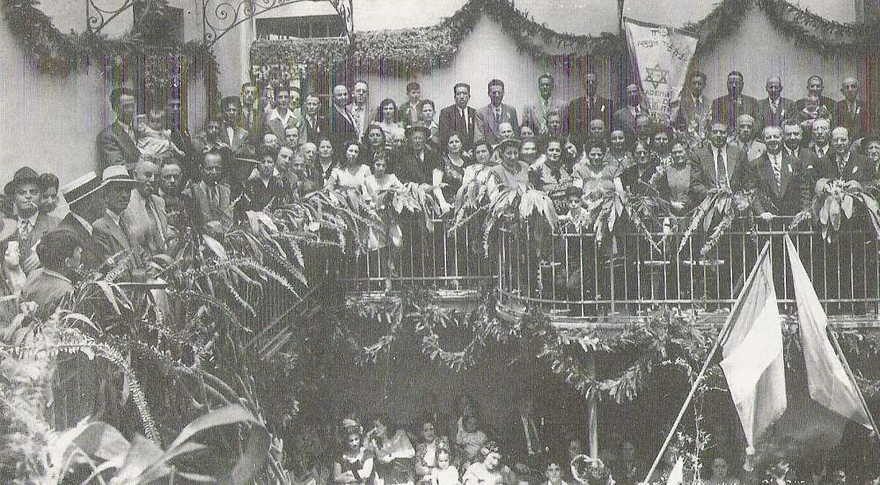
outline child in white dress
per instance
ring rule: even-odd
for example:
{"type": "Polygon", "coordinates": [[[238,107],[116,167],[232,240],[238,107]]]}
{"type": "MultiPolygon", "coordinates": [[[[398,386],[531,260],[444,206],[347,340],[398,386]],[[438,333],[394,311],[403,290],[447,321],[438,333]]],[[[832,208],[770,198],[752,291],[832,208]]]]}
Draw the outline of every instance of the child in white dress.
{"type": "Polygon", "coordinates": [[[451,464],[451,454],[449,450],[444,448],[437,448],[436,457],[437,468],[433,469],[432,481],[433,485],[460,485],[459,473],[457,468],[451,464]]]}

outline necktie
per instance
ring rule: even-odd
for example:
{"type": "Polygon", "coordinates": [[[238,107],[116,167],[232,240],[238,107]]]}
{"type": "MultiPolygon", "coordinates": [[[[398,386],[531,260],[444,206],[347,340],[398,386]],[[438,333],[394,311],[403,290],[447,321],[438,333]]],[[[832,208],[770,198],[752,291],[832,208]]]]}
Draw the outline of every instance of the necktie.
{"type": "Polygon", "coordinates": [[[495,108],[495,118],[496,122],[500,122],[501,118],[501,109],[499,108],[495,108]]]}
{"type": "Polygon", "coordinates": [[[466,135],[468,132],[468,122],[466,114],[466,112],[464,109],[460,109],[459,112],[460,115],[463,128],[463,131],[466,135]]]}
{"type": "Polygon", "coordinates": [[[726,188],[729,188],[729,183],[727,169],[725,161],[721,151],[723,149],[717,149],[715,152],[715,159],[718,182],[719,185],[726,188]]]}
{"type": "Polygon", "coordinates": [[[165,239],[165,235],[161,224],[157,209],[151,200],[149,200],[145,203],[153,223],[155,225],[156,231],[160,239],[160,242],[164,243],[165,239]]]}
{"type": "Polygon", "coordinates": [[[19,223],[19,233],[21,239],[27,239],[30,235],[33,228],[30,219],[22,219],[19,223]]]}
{"type": "Polygon", "coordinates": [[[771,157],[772,162],[771,164],[774,174],[775,179],[777,184],[777,186],[781,188],[781,163],[779,155],[771,157]]]}
{"type": "Polygon", "coordinates": [[[841,177],[843,176],[845,167],[844,166],[844,161],[845,163],[843,156],[842,156],[838,154],[837,157],[838,172],[838,176],[841,177]]]}

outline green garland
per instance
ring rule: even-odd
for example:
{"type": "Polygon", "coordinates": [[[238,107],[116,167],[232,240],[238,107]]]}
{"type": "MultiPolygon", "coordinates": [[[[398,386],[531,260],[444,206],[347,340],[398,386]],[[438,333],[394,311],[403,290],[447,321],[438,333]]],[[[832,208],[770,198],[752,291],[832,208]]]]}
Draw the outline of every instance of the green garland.
{"type": "Polygon", "coordinates": [[[118,73],[131,68],[131,64],[142,63],[148,76],[143,82],[152,89],[174,88],[181,78],[204,76],[207,80],[216,79],[219,71],[213,52],[201,42],[191,41],[183,44],[151,47],[138,40],[138,35],[127,35],[120,39],[112,39],[90,32],[63,34],[54,25],[51,19],[38,7],[39,0],[3,0],[2,11],[5,20],[13,35],[19,42],[26,55],[31,58],[35,66],[40,72],[65,77],[76,71],[95,65],[104,71],[105,76],[114,79],[118,73]],[[168,57],[175,57],[179,62],[179,70],[169,70],[167,66],[168,57]]]}
{"type": "Polygon", "coordinates": [[[344,62],[357,67],[375,70],[382,68],[382,63],[393,63],[414,70],[427,70],[438,65],[445,65],[451,62],[459,50],[461,43],[473,29],[483,13],[500,24],[504,32],[513,38],[518,50],[536,58],[545,58],[552,55],[534,41],[539,38],[545,45],[556,46],[568,56],[616,56],[625,53],[625,44],[620,37],[609,33],[593,36],[559,33],[535,21],[525,12],[517,9],[507,0],[469,0],[462,8],[436,26],[406,29],[358,32],[355,37],[354,48],[350,56],[343,39],[316,40],[311,38],[280,41],[256,41],[251,48],[252,65],[301,64],[333,67],[344,62]]]}

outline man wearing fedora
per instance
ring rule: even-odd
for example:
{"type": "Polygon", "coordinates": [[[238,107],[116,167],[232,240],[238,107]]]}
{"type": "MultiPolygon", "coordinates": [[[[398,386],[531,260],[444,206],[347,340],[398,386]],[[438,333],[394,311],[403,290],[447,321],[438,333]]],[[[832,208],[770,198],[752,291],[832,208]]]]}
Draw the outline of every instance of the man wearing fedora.
{"type": "Polygon", "coordinates": [[[95,172],[91,171],[68,184],[61,189],[65,199],[68,203],[69,212],[60,222],[55,230],[64,230],[74,234],[82,251],[81,261],[84,269],[88,271],[96,270],[103,264],[99,256],[99,249],[93,237],[93,223],[104,214],[104,204],[101,195],[101,179],[95,172]]]}
{"type": "Polygon", "coordinates": [[[422,125],[412,125],[407,128],[406,133],[409,140],[409,146],[400,155],[393,171],[401,182],[410,182],[431,184],[434,169],[440,166],[437,154],[426,145],[426,141],[430,135],[429,130],[422,125]]]}
{"type": "Polygon", "coordinates": [[[16,230],[10,238],[18,242],[19,247],[21,266],[25,274],[29,274],[40,265],[39,259],[33,250],[42,237],[60,223],[57,218],[40,212],[39,207],[42,191],[39,182],[39,175],[29,167],[24,167],[15,172],[13,180],[6,184],[4,192],[7,198],[12,200],[14,213],[16,218],[16,230]]]}
{"type": "Polygon", "coordinates": [[[100,163],[99,171],[111,165],[133,165],[137,160],[140,153],[136,144],[136,133],[133,125],[136,111],[136,103],[134,92],[128,88],[116,88],[110,94],[111,107],[116,115],[116,120],[99,133],[97,140],[97,145],[100,163]]]}
{"type": "Polygon", "coordinates": [[[101,189],[104,201],[105,209],[104,214],[93,223],[93,236],[99,251],[101,261],[106,262],[112,258],[110,262],[111,267],[124,258],[130,256],[134,266],[140,266],[141,249],[132,239],[123,215],[130,202],[132,189],[137,183],[123,166],[110,166],[104,170],[101,189]]]}

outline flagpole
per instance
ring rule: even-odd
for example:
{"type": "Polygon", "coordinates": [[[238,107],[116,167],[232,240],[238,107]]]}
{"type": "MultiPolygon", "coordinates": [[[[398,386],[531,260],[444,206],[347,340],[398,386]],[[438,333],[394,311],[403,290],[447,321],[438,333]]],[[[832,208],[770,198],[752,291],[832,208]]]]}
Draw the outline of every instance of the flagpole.
{"type": "Polygon", "coordinates": [[[859,387],[854,375],[842,350],[833,329],[828,328],[826,333],[829,335],[830,340],[836,351],[845,371],[850,379],[855,389],[860,401],[869,420],[873,430],[872,434],[876,443],[880,444],[880,431],[878,428],[873,416],[859,387]]]}
{"type": "Polygon", "coordinates": [[[686,411],[711,362],[714,355],[725,339],[729,331],[734,316],[740,304],[740,300],[743,294],[750,288],[759,268],[763,262],[768,253],[770,243],[768,241],[763,248],[756,263],[745,282],[737,300],[728,316],[724,325],[718,335],[715,341],[682,406],[654,461],[643,482],[647,483],[655,471],[686,411]]]}

